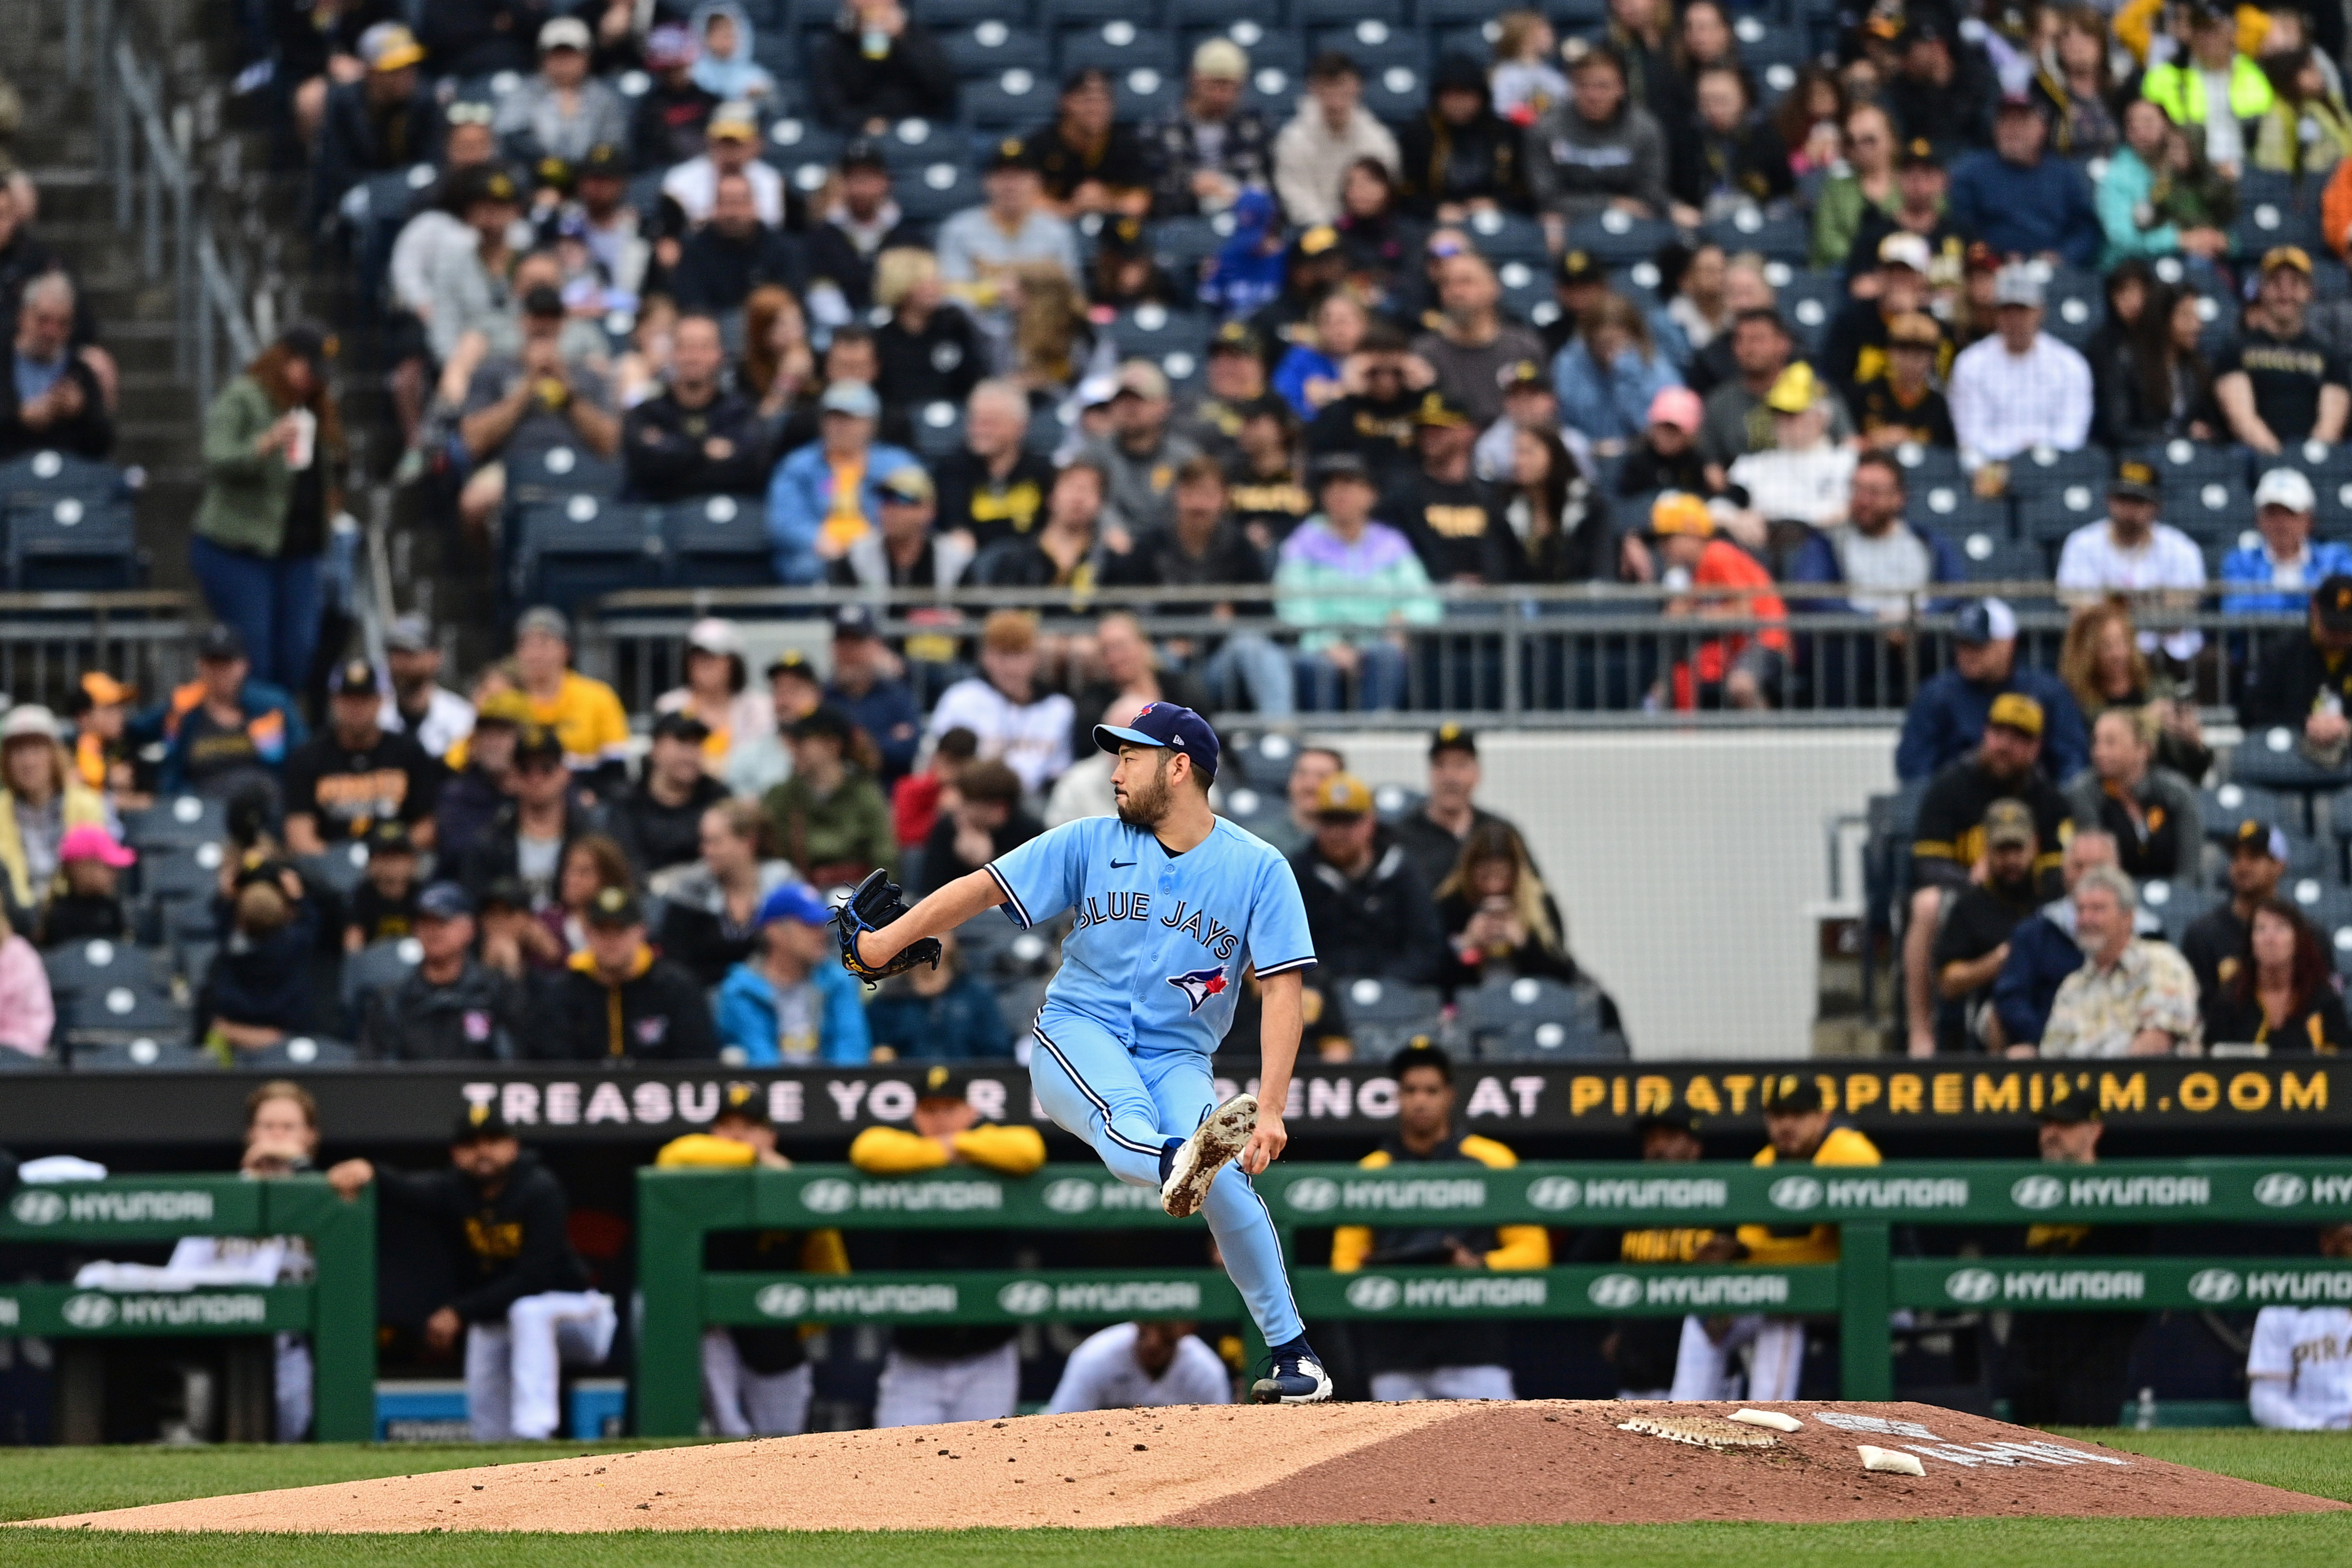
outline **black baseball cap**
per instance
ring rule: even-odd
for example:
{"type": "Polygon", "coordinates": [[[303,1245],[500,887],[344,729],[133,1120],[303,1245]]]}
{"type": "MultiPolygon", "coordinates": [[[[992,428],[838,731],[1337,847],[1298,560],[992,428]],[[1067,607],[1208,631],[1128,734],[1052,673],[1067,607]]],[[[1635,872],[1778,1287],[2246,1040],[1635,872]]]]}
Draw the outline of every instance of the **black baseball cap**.
{"type": "Polygon", "coordinates": [[[623,886],[607,886],[597,893],[590,902],[584,916],[585,923],[592,927],[615,929],[642,924],[645,918],[642,905],[632,891],[623,886]]]}
{"type": "Polygon", "coordinates": [[[1418,429],[1435,428],[1475,429],[1475,422],[1469,411],[1459,400],[1438,389],[1433,388],[1425,392],[1414,413],[1413,423],[1418,429]]]}
{"type": "Polygon", "coordinates": [[[533,760],[563,760],[564,751],[561,739],[551,727],[536,724],[526,724],[519,728],[513,761],[519,766],[533,760]]]}
{"type": "Polygon", "coordinates": [[[2284,863],[2290,859],[2290,845],[2284,831],[2271,823],[2251,818],[2241,821],[2231,837],[2231,842],[2232,853],[2257,852],[2284,863]]]}
{"type": "Polygon", "coordinates": [[[476,1103],[458,1114],[454,1124],[449,1140],[453,1145],[465,1145],[484,1140],[514,1137],[514,1130],[499,1111],[490,1103],[476,1103]]]}
{"type": "Polygon", "coordinates": [[[2035,1114],[2039,1123],[2064,1125],[2076,1125],[2102,1121],[2102,1114],[2098,1102],[2095,1097],[2086,1093],[2077,1092],[2053,1100],[2035,1114]]]}
{"type": "Polygon", "coordinates": [[[520,879],[513,876],[502,876],[490,881],[484,889],[479,903],[482,909],[499,906],[517,911],[528,912],[531,905],[529,893],[520,879]]]}
{"type": "Polygon", "coordinates": [[[962,1069],[943,1063],[932,1065],[926,1069],[918,1089],[919,1100],[962,1101],[966,1098],[971,1073],[962,1069]]]}
{"type": "Polygon", "coordinates": [[[2312,603],[2322,629],[2333,634],[2352,635],[2352,575],[2334,572],[2323,580],[2314,592],[2312,603]]]}
{"type": "Polygon", "coordinates": [[[1634,1118],[1631,1125],[1636,1139],[1645,1136],[1652,1130],[1663,1129],[1679,1131],[1696,1137],[1701,1132],[1701,1120],[1696,1113],[1681,1109],[1670,1109],[1646,1113],[1634,1118]]]}
{"type": "Polygon", "coordinates": [[[782,674],[793,674],[816,685],[823,685],[815,668],[807,656],[796,649],[788,649],[775,656],[765,667],[764,675],[771,680],[782,674]]]}
{"type": "Polygon", "coordinates": [[[849,141],[844,148],[838,162],[838,167],[843,172],[854,169],[879,170],[887,172],[889,166],[880,143],[871,137],[858,137],[849,141]]]}
{"type": "Polygon", "coordinates": [[[1129,726],[1097,725],[1092,732],[1095,742],[1100,750],[1115,754],[1122,744],[1174,749],[1185,753],[1206,779],[1214,780],[1222,748],[1214,730],[1200,714],[1181,705],[1161,701],[1144,705],[1129,726]]]}
{"type": "Polygon", "coordinates": [[[856,727],[845,714],[830,706],[818,707],[792,723],[784,731],[788,737],[796,740],[814,737],[833,739],[845,747],[855,734],[856,727]]]}
{"type": "Polygon", "coordinates": [[[2108,488],[2109,496],[2119,496],[2150,504],[2161,504],[2162,493],[2158,476],[2152,465],[2132,458],[2120,463],[2108,488]]]}
{"type": "Polygon", "coordinates": [[[524,314],[537,318],[560,318],[565,314],[565,307],[561,292],[551,286],[541,284],[528,289],[521,303],[524,314]]]}
{"type": "Polygon", "coordinates": [[[727,1086],[722,1104],[713,1117],[713,1122],[729,1119],[749,1122],[756,1125],[773,1126],[773,1121],[767,1108],[767,1098],[763,1086],[751,1083],[737,1083],[727,1086]]]}
{"type": "Polygon", "coordinates": [[[698,747],[708,740],[711,732],[708,725],[697,716],[682,710],[663,713],[655,720],[650,735],[654,739],[671,738],[698,747]]]}
{"type": "Polygon", "coordinates": [[[1224,323],[1212,339],[1208,350],[1212,356],[1221,353],[1235,353],[1255,357],[1263,356],[1263,343],[1259,334],[1244,321],[1236,319],[1224,323]]]}
{"type": "Polygon", "coordinates": [[[1932,143],[1927,138],[1912,138],[1902,145],[1896,160],[1898,170],[1922,167],[1941,168],[1941,162],[1932,143]]]}
{"type": "Polygon", "coordinates": [[[1017,137],[1008,137],[999,141],[984,162],[983,172],[989,173],[1010,170],[1034,170],[1037,166],[1034,155],[1024,142],[1017,137]]]}
{"type": "Polygon", "coordinates": [[[1361,455],[1353,452],[1343,451],[1330,453],[1318,459],[1313,466],[1312,473],[1315,485],[1318,489],[1336,480],[1344,478],[1352,479],[1370,485],[1375,483],[1370,469],[1361,455]]]}
{"type": "Polygon", "coordinates": [[[472,899],[461,883],[444,880],[430,884],[419,894],[416,912],[422,919],[449,920],[469,915],[475,911],[472,899]]]}
{"type": "Polygon", "coordinates": [[[1444,752],[1462,751],[1475,758],[1478,755],[1475,732],[1458,724],[1449,723],[1440,727],[1432,734],[1428,752],[1429,758],[1433,759],[1444,752]]]}
{"type": "Polygon", "coordinates": [[[600,176],[625,179],[630,172],[628,160],[618,147],[609,142],[598,142],[590,148],[576,168],[577,177],[583,178],[600,176]]]}
{"type": "Polygon", "coordinates": [[[1824,1109],[1824,1100],[1818,1082],[1813,1077],[1797,1074],[1788,1074],[1766,1080],[1763,1109],[1766,1114],[1805,1114],[1824,1109]]]}
{"type": "Polygon", "coordinates": [[[833,617],[833,634],[837,639],[863,639],[877,637],[878,633],[876,619],[870,607],[861,603],[850,603],[838,607],[833,617]]]}
{"type": "Polygon", "coordinates": [[[416,846],[406,824],[395,819],[373,822],[366,832],[364,842],[371,855],[386,854],[416,853],[416,846]]]}
{"type": "Polygon", "coordinates": [[[217,624],[207,629],[199,639],[195,654],[201,662],[226,662],[247,659],[247,652],[240,633],[233,627],[226,624],[217,624]]]}
{"type": "Polygon", "coordinates": [[[1558,265],[1558,282],[1568,287],[1590,284],[1607,284],[1607,275],[1588,252],[1580,249],[1570,249],[1563,254],[1558,265]]]}
{"type": "Polygon", "coordinates": [[[339,664],[334,673],[331,688],[336,695],[372,697],[381,695],[374,667],[364,658],[353,658],[339,664]]]}

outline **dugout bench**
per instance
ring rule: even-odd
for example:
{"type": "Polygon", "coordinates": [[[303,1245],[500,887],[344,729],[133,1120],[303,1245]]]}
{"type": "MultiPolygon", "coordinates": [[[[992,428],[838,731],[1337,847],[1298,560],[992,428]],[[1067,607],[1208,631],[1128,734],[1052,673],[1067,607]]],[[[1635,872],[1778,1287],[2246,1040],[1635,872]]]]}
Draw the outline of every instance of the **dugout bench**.
{"type": "MultiPolygon", "coordinates": [[[[1500,1273],[1444,1268],[1292,1270],[1294,1291],[1307,1321],[1568,1318],[1748,1312],[1837,1316],[1843,1397],[1883,1400],[1893,1396],[1893,1311],[2095,1311],[2352,1303],[2352,1263],[2306,1258],[1895,1259],[1894,1226],[2168,1225],[2220,1221],[2297,1226],[2352,1218],[2352,1160],[2284,1156],[2275,1159],[2123,1160],[2080,1167],[2017,1161],[1909,1162],[1866,1167],[1729,1164],[1532,1163],[1500,1170],[1465,1166],[1371,1170],[1351,1166],[1280,1164],[1256,1181],[1289,1250],[1297,1229],[1342,1225],[1540,1224],[1559,1228],[1838,1224],[1843,1240],[1837,1263],[1787,1267],[1614,1265],[1500,1273]]],[[[703,1271],[703,1239],[709,1231],[751,1228],[1097,1230],[1194,1226],[1162,1215],[1154,1190],[1124,1185],[1094,1167],[1050,1166],[1017,1181],[967,1168],[879,1178],[835,1165],[778,1170],[638,1172],[639,1276],[644,1301],[636,1386],[639,1435],[689,1436],[699,1428],[698,1335],[707,1324],[1109,1322],[1131,1318],[1245,1319],[1237,1293],[1219,1270],[766,1274],[703,1271]]]]}
{"type": "MultiPolygon", "coordinates": [[[[284,1331],[309,1334],[314,1361],[314,1439],[362,1442],[374,1437],[376,1296],[375,1197],[373,1186],[345,1202],[319,1176],[256,1180],[210,1174],[116,1178],[100,1181],[20,1186],[0,1214],[0,1243],[166,1243],[191,1235],[252,1237],[291,1235],[308,1238],[316,1264],[315,1281],[308,1285],[125,1290],[82,1289],[69,1284],[0,1284],[0,1334],[74,1341],[142,1336],[268,1336],[284,1331]]],[[[101,1396],[93,1357],[60,1358],[60,1441],[97,1441],[95,1407],[101,1396]]],[[[260,1337],[260,1354],[233,1358],[231,1405],[268,1406],[267,1338],[260,1337]]]]}

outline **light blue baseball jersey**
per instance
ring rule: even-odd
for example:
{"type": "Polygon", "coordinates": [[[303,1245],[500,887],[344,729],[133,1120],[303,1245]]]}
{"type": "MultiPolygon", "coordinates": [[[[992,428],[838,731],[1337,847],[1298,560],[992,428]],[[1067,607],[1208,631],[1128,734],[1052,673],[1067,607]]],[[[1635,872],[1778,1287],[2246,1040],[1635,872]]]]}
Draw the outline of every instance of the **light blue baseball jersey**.
{"type": "Polygon", "coordinates": [[[1171,854],[1149,830],[1130,827],[1114,816],[1082,819],[1053,829],[994,861],[987,868],[1005,897],[1004,913],[1024,928],[1075,909],[1077,926],[1064,943],[1062,967],[1049,986],[1046,1003],[1094,1019],[1139,1051],[1213,1052],[1231,1024],[1245,962],[1262,977],[1304,968],[1317,962],[1301,896],[1288,863],[1275,848],[1221,817],[1208,839],[1182,855],[1171,854]]]}

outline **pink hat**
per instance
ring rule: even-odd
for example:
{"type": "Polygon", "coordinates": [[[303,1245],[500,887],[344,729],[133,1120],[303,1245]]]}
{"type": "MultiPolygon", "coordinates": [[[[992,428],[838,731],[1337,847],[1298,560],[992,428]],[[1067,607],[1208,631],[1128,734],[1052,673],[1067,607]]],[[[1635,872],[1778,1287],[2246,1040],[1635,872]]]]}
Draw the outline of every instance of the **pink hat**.
{"type": "Polygon", "coordinates": [[[138,859],[133,852],[115,841],[102,826],[86,824],[70,830],[65,834],[57,856],[60,863],[85,859],[95,859],[118,869],[129,867],[138,859]]]}
{"type": "Polygon", "coordinates": [[[1689,433],[1696,433],[1701,425],[1703,415],[1701,400],[1696,392],[1685,387],[1672,386],[1662,389],[1655,394],[1648,411],[1646,423],[1653,424],[1670,424],[1689,433]]]}

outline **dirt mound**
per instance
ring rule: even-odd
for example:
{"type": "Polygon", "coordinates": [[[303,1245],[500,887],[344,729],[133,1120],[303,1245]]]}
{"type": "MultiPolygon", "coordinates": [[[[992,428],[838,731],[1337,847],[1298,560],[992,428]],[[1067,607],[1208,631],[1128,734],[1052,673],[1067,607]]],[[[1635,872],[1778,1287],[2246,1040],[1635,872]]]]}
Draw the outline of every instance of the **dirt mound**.
{"type": "Polygon", "coordinates": [[[1926,1406],[1832,1403],[1778,1406],[1804,1423],[1771,1446],[1717,1452],[1620,1428],[1633,1416],[1728,1414],[1735,1406],[1534,1401],[1513,1404],[1337,1405],[1309,1407],[1183,1407],[846,1433],[536,1462],[177,1502],[35,1521],[44,1525],[149,1531],[412,1531],[433,1529],[594,1531],[636,1529],[929,1529],[1150,1524],[1224,1526],[1381,1522],[1497,1524],[1735,1520],[1803,1522],[1958,1516],[2211,1517],[2339,1510],[2345,1505],[1926,1406]],[[1855,1450],[1863,1442],[1920,1456],[1926,1477],[1864,1472],[1855,1450]]]}

